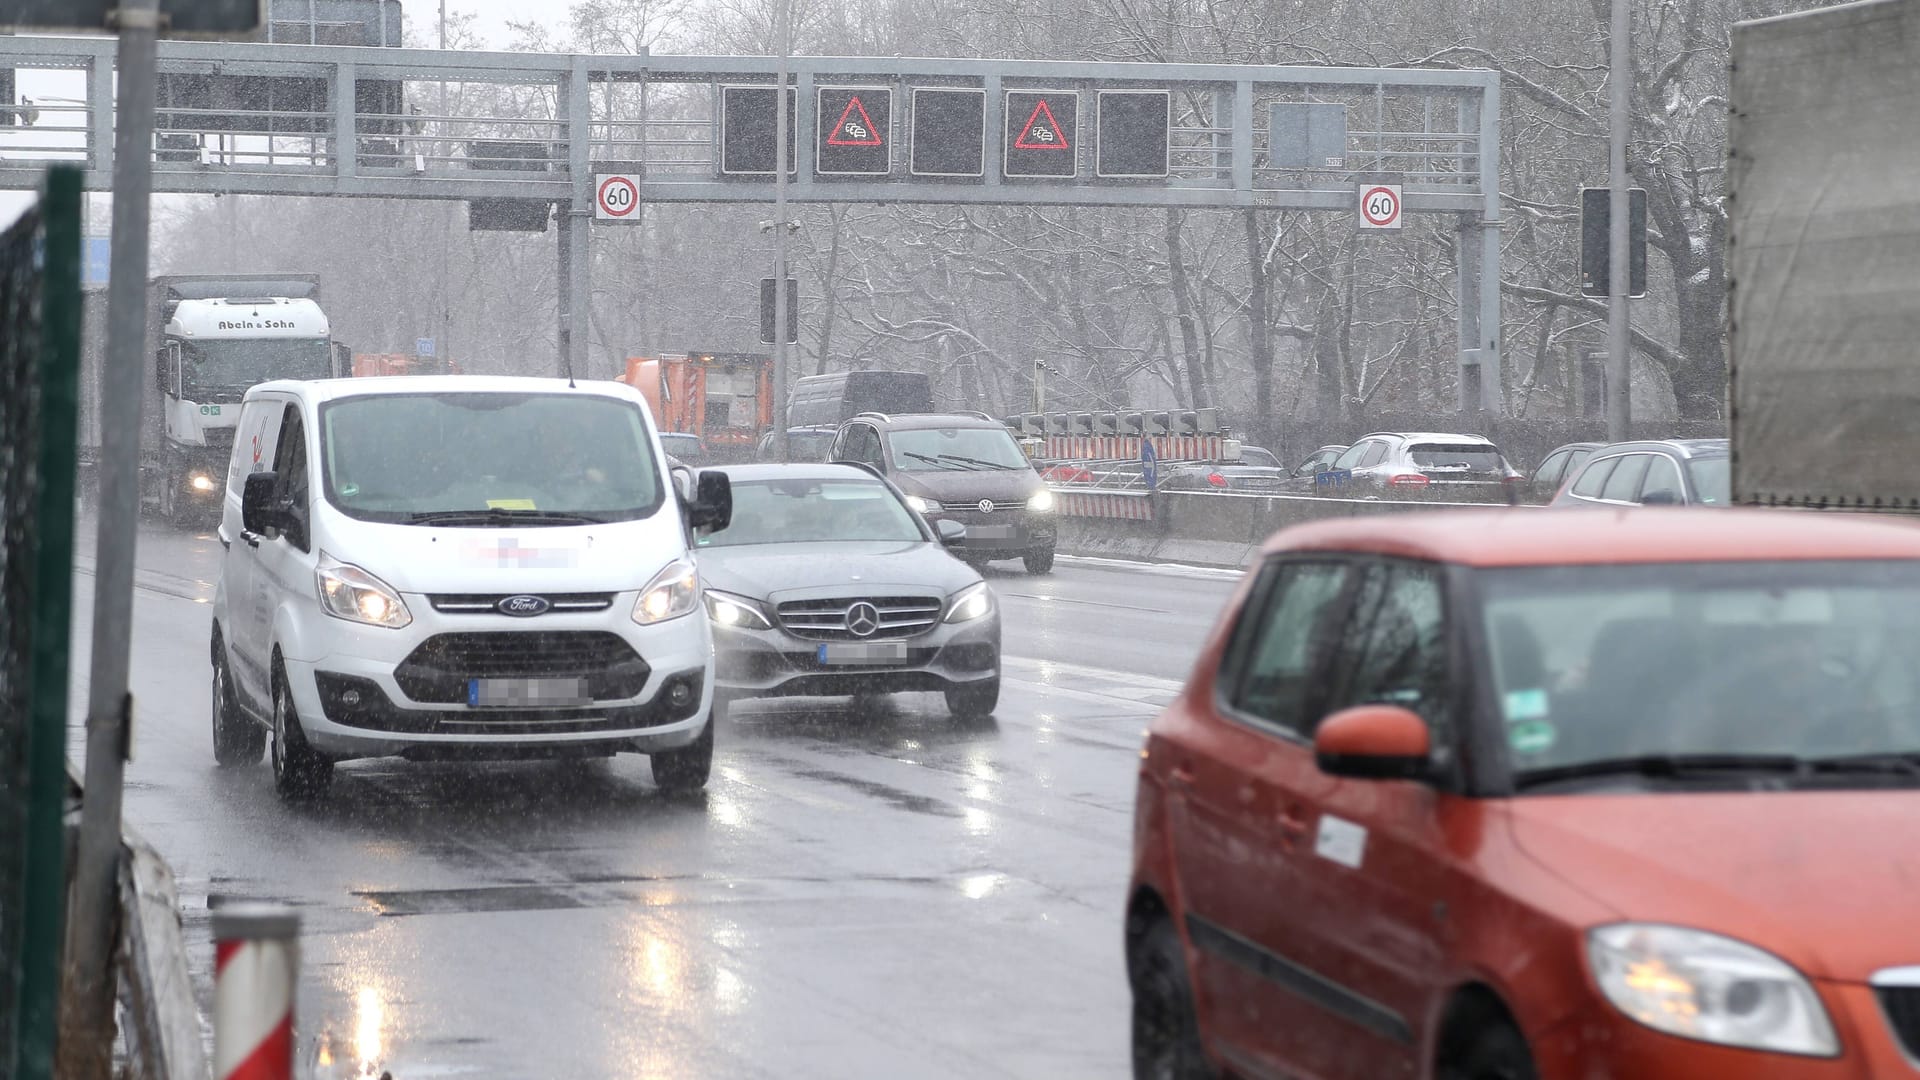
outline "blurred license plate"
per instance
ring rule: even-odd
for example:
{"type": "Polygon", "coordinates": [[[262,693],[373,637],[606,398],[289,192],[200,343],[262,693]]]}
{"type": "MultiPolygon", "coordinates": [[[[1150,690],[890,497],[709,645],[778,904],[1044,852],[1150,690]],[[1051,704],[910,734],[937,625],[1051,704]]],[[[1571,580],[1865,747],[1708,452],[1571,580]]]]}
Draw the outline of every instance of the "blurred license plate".
{"type": "Polygon", "coordinates": [[[469,680],[468,705],[472,707],[550,708],[589,705],[592,701],[584,678],[480,678],[469,680]]]}
{"type": "Polygon", "coordinates": [[[854,665],[904,663],[907,659],[907,648],[905,642],[876,642],[872,643],[832,643],[820,645],[818,649],[818,662],[828,665],[854,665]]]}
{"type": "Polygon", "coordinates": [[[1015,526],[1001,525],[974,525],[967,528],[967,535],[972,538],[998,540],[1014,539],[1017,533],[1015,526]]]}

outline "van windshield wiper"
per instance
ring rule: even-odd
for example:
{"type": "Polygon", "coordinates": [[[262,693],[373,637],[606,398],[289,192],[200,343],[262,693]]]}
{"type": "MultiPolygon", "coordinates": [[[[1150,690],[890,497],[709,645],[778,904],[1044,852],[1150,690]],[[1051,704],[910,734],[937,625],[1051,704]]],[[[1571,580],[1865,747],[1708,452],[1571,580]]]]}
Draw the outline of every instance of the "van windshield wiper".
{"type": "Polygon", "coordinates": [[[985,469],[1007,471],[1019,468],[1019,466],[1013,466],[971,457],[949,454],[942,454],[938,456],[943,459],[962,462],[985,469]]]}
{"type": "Polygon", "coordinates": [[[1792,755],[1758,754],[1704,754],[1648,755],[1600,760],[1520,771],[1515,778],[1515,788],[1521,790],[1575,779],[1625,775],[1664,779],[1695,779],[1750,775],[1802,778],[1839,775],[1893,775],[1920,778],[1920,753],[1908,754],[1890,753],[1811,758],[1792,755]]]}
{"type": "Polygon", "coordinates": [[[969,467],[964,465],[949,464],[949,457],[945,455],[934,456],[908,451],[902,451],[904,456],[927,462],[951,471],[976,471],[969,467]]]}
{"type": "Polygon", "coordinates": [[[520,509],[487,508],[475,509],[425,511],[410,513],[405,520],[410,524],[427,524],[451,527],[496,527],[528,524],[543,525],[570,525],[603,524],[610,520],[602,516],[572,512],[520,509]]]}

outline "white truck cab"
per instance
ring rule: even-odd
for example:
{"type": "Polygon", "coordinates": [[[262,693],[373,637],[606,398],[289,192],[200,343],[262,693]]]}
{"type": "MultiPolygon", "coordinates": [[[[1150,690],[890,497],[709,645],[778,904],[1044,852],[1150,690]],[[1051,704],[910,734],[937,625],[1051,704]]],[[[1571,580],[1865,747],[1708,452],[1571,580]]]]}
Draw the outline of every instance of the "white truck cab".
{"type": "Polygon", "coordinates": [[[725,528],[731,515],[730,488],[720,474],[671,476],[646,404],[637,391],[616,383],[457,377],[266,383],[248,391],[241,406],[219,534],[226,551],[214,601],[212,725],[216,759],[223,764],[255,763],[270,746],[277,790],[290,799],[324,792],[338,760],[396,755],[412,759],[604,756],[623,751],[649,754],[660,787],[687,791],[704,785],[711,765],[712,637],[692,554],[695,533],[725,528]]]}

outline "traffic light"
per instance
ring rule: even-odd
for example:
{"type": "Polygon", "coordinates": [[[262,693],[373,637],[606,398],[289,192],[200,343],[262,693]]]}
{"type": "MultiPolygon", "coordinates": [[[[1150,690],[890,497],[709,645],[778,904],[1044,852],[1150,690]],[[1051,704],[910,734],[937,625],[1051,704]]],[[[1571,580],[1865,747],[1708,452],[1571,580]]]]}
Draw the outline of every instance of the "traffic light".
{"type": "Polygon", "coordinates": [[[1171,413],[1164,411],[1158,411],[1147,415],[1147,423],[1152,435],[1164,436],[1172,434],[1173,428],[1173,422],[1171,413]]]}
{"type": "Polygon", "coordinates": [[[1138,411],[1120,414],[1120,429],[1123,434],[1137,436],[1144,434],[1147,414],[1138,411]]]}
{"type": "MultiPolygon", "coordinates": [[[[1611,188],[1584,188],[1582,194],[1580,269],[1582,295],[1604,299],[1610,295],[1610,246],[1611,188]]],[[[1628,295],[1636,299],[1647,295],[1647,205],[1645,189],[1630,189],[1628,218],[1629,278],[1628,295]]]]}
{"type": "Polygon", "coordinates": [[[1044,415],[1046,435],[1066,436],[1072,434],[1071,419],[1068,413],[1050,413],[1044,415]]]}
{"type": "Polygon", "coordinates": [[[1106,436],[1119,434],[1118,414],[1111,412],[1100,412],[1093,414],[1093,422],[1094,434],[1106,436]]]}
{"type": "Polygon", "coordinates": [[[1095,433],[1093,413],[1087,412],[1079,412],[1070,414],[1071,433],[1080,436],[1090,436],[1095,433]]]}

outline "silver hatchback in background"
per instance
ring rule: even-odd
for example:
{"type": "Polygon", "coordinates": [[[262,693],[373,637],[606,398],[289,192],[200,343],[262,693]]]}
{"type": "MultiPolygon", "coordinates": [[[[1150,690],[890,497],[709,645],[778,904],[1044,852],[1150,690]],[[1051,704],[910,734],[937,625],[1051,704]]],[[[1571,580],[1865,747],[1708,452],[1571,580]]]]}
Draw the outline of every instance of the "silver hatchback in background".
{"type": "Polygon", "coordinates": [[[753,697],[863,695],[918,691],[942,692],[951,712],[962,717],[985,717],[997,706],[1000,682],[1000,622],[996,600],[979,572],[948,553],[947,546],[965,544],[965,527],[949,519],[931,523],[909,508],[897,488],[862,467],[841,464],[761,465],[722,468],[733,486],[733,525],[699,539],[697,559],[716,641],[716,698],[721,704],[753,697]]]}

